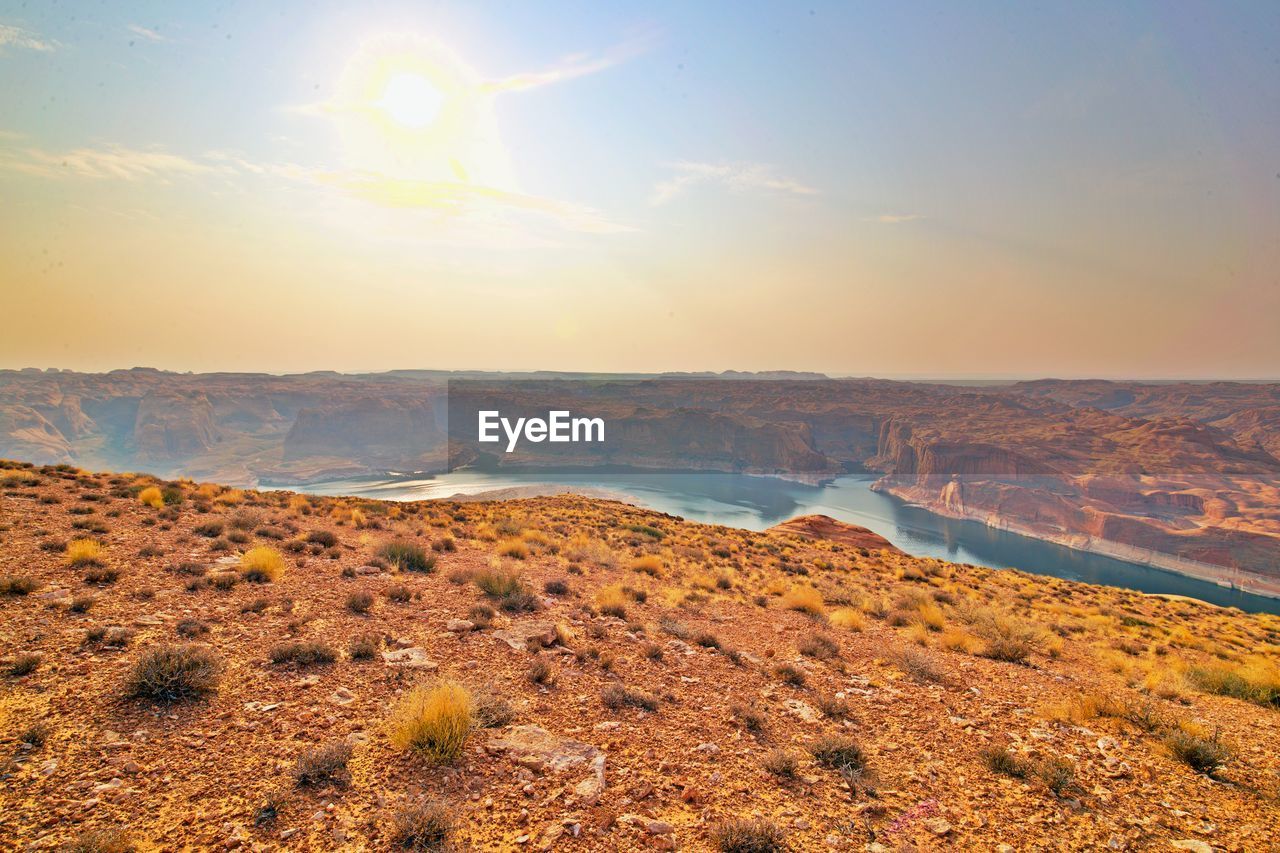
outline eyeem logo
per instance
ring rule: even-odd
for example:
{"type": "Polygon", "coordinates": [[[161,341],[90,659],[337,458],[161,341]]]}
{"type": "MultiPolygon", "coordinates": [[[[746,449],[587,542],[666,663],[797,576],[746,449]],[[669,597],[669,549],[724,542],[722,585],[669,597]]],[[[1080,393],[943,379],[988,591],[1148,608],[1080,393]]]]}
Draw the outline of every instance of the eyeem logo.
{"type": "Polygon", "coordinates": [[[512,452],[521,438],[536,443],[546,441],[557,443],[604,442],[604,423],[602,418],[573,418],[567,410],[548,411],[548,419],[536,418],[519,418],[513,423],[495,410],[481,410],[478,414],[478,441],[493,443],[501,441],[498,431],[500,427],[507,440],[506,453],[512,452]]]}

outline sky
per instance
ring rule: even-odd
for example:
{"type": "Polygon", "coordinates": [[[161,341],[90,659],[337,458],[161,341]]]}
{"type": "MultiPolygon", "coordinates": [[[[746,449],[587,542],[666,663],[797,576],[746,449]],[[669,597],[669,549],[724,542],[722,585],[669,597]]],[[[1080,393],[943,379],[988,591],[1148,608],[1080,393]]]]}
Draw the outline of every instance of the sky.
{"type": "Polygon", "coordinates": [[[989,377],[1280,378],[1280,3],[686,3],[510,2],[86,3],[0,2],[0,367],[288,371],[426,368],[623,371],[796,369],[843,375],[989,377]]]}

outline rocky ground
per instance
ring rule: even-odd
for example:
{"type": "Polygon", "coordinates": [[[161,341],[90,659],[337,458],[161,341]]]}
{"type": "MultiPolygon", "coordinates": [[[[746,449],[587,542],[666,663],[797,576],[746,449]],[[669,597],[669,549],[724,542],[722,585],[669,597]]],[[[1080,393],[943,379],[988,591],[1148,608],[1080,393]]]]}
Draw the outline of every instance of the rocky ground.
{"type": "Polygon", "coordinates": [[[382,850],[405,841],[405,809],[439,802],[451,817],[446,845],[473,850],[1275,849],[1280,843],[1280,619],[1040,577],[907,557],[869,533],[821,519],[760,533],[694,524],[608,500],[558,496],[501,502],[404,504],[229,490],[206,484],[6,464],[0,485],[0,849],[227,849],[382,850]],[[443,764],[392,746],[386,724],[406,690],[443,681],[465,684],[479,708],[457,760],[443,764]],[[130,677],[147,654],[189,642],[211,650],[219,675],[210,692],[174,701],[129,697],[130,677]],[[263,546],[282,556],[283,573],[246,571],[245,553],[263,546]],[[326,747],[339,756],[318,779],[298,763],[326,747]],[[329,662],[274,661],[300,641],[329,662]],[[729,828],[755,817],[751,838],[764,847],[733,846],[729,828]]]}

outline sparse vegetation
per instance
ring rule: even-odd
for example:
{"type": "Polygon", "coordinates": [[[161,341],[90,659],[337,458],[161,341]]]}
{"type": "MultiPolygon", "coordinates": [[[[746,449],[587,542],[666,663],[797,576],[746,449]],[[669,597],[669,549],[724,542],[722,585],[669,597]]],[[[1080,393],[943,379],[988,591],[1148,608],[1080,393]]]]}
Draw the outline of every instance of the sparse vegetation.
{"type": "Polygon", "coordinates": [[[1211,776],[1229,761],[1232,756],[1232,750],[1221,741],[1217,733],[1209,736],[1195,727],[1187,726],[1174,727],[1164,738],[1164,743],[1174,758],[1196,771],[1211,776]]]}
{"type": "Polygon", "coordinates": [[[824,611],[824,601],[820,592],[813,587],[801,586],[792,588],[785,593],[782,600],[783,605],[788,609],[805,613],[814,616],[821,616],[824,611]]]}
{"type": "Polygon", "coordinates": [[[496,601],[500,609],[509,612],[531,611],[537,609],[537,600],[524,584],[518,572],[510,571],[500,568],[491,568],[477,573],[473,579],[476,585],[487,596],[496,601]]]}
{"type": "Polygon", "coordinates": [[[142,653],[130,668],[125,685],[125,695],[131,698],[146,698],[165,702],[196,698],[210,693],[216,689],[223,667],[221,657],[208,646],[188,643],[179,645],[162,645],[142,653]]]}
{"type": "Polygon", "coordinates": [[[907,646],[893,651],[889,658],[895,667],[914,680],[923,683],[942,683],[945,679],[945,674],[937,658],[931,653],[923,649],[907,646]]]}
{"type": "Polygon", "coordinates": [[[1261,659],[1254,659],[1241,666],[1232,666],[1221,664],[1193,667],[1187,673],[1189,679],[1198,688],[1206,692],[1233,697],[1264,706],[1280,707],[1280,668],[1261,659]]]}
{"type": "Polygon", "coordinates": [[[775,824],[762,818],[732,819],[715,826],[712,833],[717,849],[723,853],[780,853],[787,850],[786,837],[782,829],[775,824]]]}
{"type": "Polygon", "coordinates": [[[437,559],[415,543],[405,540],[396,540],[382,545],[378,550],[377,555],[402,571],[429,573],[434,570],[437,559]]]}
{"type": "Polygon", "coordinates": [[[278,551],[268,546],[258,546],[251,549],[241,557],[240,568],[242,577],[247,581],[259,583],[274,582],[279,580],[283,577],[285,570],[284,558],[278,551]]]}
{"type": "Polygon", "coordinates": [[[648,711],[655,711],[658,706],[657,698],[645,692],[628,688],[620,684],[612,684],[601,693],[601,698],[604,705],[611,710],[618,710],[629,707],[639,708],[648,711]]]}
{"type": "Polygon", "coordinates": [[[0,595],[19,597],[28,595],[40,588],[39,582],[30,576],[20,575],[8,575],[0,577],[0,595]]]}
{"type": "Polygon", "coordinates": [[[353,660],[366,660],[373,659],[378,653],[381,647],[381,638],[374,634],[366,634],[352,638],[348,647],[348,655],[353,660]]]}
{"type": "Polygon", "coordinates": [[[627,596],[620,585],[602,587],[596,594],[595,599],[597,607],[602,614],[619,618],[625,618],[627,609],[627,596]]]}
{"type": "Polygon", "coordinates": [[[777,678],[786,683],[795,687],[806,687],[808,680],[807,676],[803,669],[791,663],[780,663],[774,667],[773,673],[777,678]]]}
{"type": "Polygon", "coordinates": [[[295,763],[294,776],[298,786],[314,786],[330,783],[340,783],[345,781],[347,764],[352,755],[352,747],[344,742],[334,742],[310,749],[299,755],[295,763]]]}
{"type": "Polygon", "coordinates": [[[18,678],[23,677],[35,671],[39,666],[43,659],[43,655],[35,652],[30,652],[17,655],[10,664],[9,673],[12,677],[18,678]]]}
{"type": "Polygon", "coordinates": [[[451,763],[460,755],[475,722],[473,701],[470,692],[463,685],[450,681],[442,681],[432,685],[419,685],[403,696],[393,711],[387,727],[391,743],[398,749],[410,751],[434,763],[451,763]]]}
{"type": "Polygon", "coordinates": [[[68,563],[73,566],[86,566],[97,565],[102,552],[101,546],[97,541],[90,539],[76,539],[69,542],[66,547],[66,555],[68,563]]]}
{"type": "Polygon", "coordinates": [[[122,830],[109,828],[84,830],[71,842],[60,849],[65,853],[133,853],[137,848],[128,835],[122,830]]]}
{"type": "Polygon", "coordinates": [[[352,593],[347,597],[346,604],[347,608],[352,612],[359,615],[364,615],[368,613],[374,602],[374,596],[369,591],[357,591],[352,593]]]}
{"type": "Polygon", "coordinates": [[[392,846],[398,849],[417,851],[445,851],[452,826],[452,820],[449,809],[437,802],[425,800],[415,800],[404,805],[394,814],[389,835],[392,846]]]}
{"type": "Polygon", "coordinates": [[[299,666],[306,666],[331,663],[337,659],[337,653],[331,646],[319,641],[292,641],[274,645],[269,651],[269,659],[274,664],[282,664],[289,663],[299,666]]]}
{"type": "Polygon", "coordinates": [[[859,743],[851,737],[831,735],[819,738],[809,745],[809,751],[819,763],[838,772],[851,781],[857,779],[865,769],[866,761],[864,753],[859,743]]]}
{"type": "Polygon", "coordinates": [[[780,748],[775,748],[766,752],[761,761],[763,767],[771,774],[781,779],[791,780],[796,777],[799,767],[799,757],[791,750],[780,748]]]}

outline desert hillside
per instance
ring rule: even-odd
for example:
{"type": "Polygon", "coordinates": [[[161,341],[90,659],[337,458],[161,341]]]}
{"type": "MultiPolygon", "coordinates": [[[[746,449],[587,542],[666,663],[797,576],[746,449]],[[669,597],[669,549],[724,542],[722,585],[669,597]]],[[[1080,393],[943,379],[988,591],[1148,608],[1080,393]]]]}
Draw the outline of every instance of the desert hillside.
{"type": "Polygon", "coordinates": [[[394,503],[231,489],[211,484],[4,462],[0,478],[0,846],[5,849],[144,850],[843,850],[966,849],[1265,850],[1280,844],[1280,618],[1041,577],[908,557],[867,531],[814,517],[761,533],[695,524],[617,502],[566,495],[499,502],[394,503]]]}

